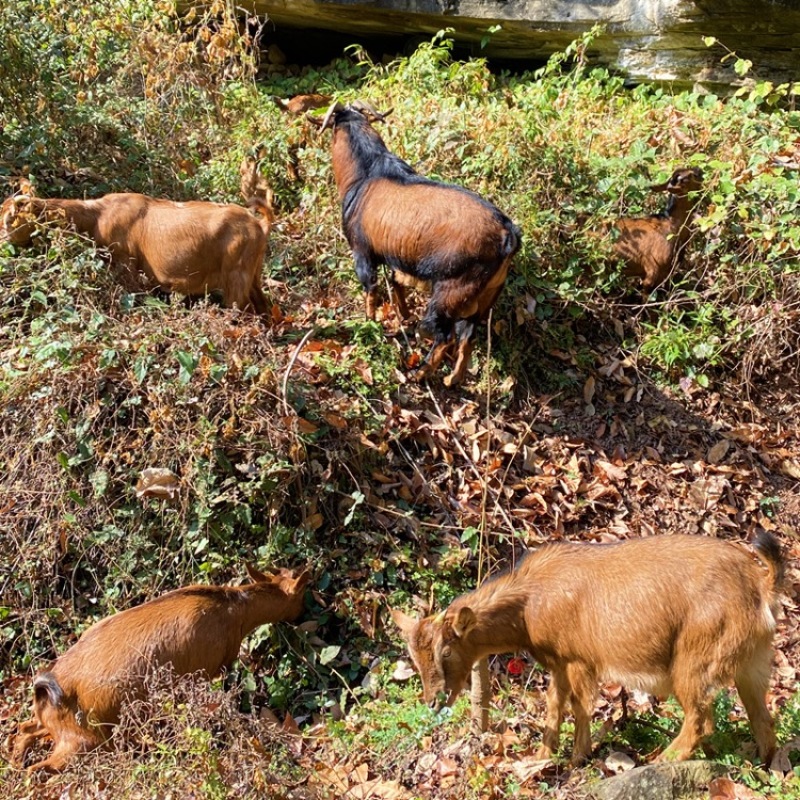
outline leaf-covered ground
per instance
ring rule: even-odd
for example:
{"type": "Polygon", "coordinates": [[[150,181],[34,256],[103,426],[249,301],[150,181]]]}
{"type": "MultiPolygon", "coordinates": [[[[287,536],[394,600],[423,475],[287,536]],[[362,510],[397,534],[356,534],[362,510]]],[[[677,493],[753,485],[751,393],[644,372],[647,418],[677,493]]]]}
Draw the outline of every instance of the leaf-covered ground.
{"type": "Polygon", "coordinates": [[[391,604],[415,613],[438,609],[541,542],[563,539],[599,542],[678,532],[744,542],[761,528],[777,534],[789,564],[769,704],[777,718],[781,750],[773,774],[757,769],[746,717],[734,694],[719,696],[712,750],[730,765],[740,790],[778,798],[798,798],[800,539],[800,361],[797,204],[798,122],[779,87],[752,86],[737,99],[626,88],[612,76],[587,70],[581,43],[539,75],[493,76],[481,62],[453,63],[441,40],[385,67],[354,53],[323,71],[276,69],[254,85],[226,15],[177,20],[165,5],[138,9],[98,2],[62,17],[30,0],[12,0],[0,22],[9,43],[0,65],[20,81],[5,84],[0,171],[11,191],[20,175],[31,176],[42,196],[93,196],[114,188],[233,201],[241,157],[256,152],[277,197],[279,215],[264,275],[273,308],[269,325],[205,301],[189,303],[141,291],[87,243],[60,230],[44,232],[30,251],[0,251],[0,528],[0,722],[6,745],[0,752],[0,784],[12,797],[149,797],[404,798],[577,797],[593,782],[618,769],[620,751],[645,764],[672,738],[681,715],[678,706],[636,694],[622,723],[619,686],[605,686],[595,717],[595,758],[583,769],[536,761],[547,678],[523,653],[494,658],[492,731],[473,736],[465,702],[438,716],[418,702],[419,686],[386,610],[391,604]],[[369,99],[396,112],[382,131],[390,147],[428,174],[468,185],[492,198],[522,226],[526,242],[462,388],[410,383],[406,372],[425,345],[383,305],[377,323],[367,323],[339,218],[326,137],[280,111],[270,97],[314,90],[369,99]],[[245,560],[284,566],[310,565],[315,576],[301,624],[261,629],[247,640],[240,662],[223,683],[157,682],[150,703],[130,709],[109,752],[93,754],[48,783],[27,777],[6,763],[17,725],[28,713],[31,676],[97,619],[187,583],[239,581],[245,560]],[[620,214],[655,210],[641,187],[685,162],[703,166],[707,187],[686,270],[644,304],[608,261],[603,226],[620,214]],[[148,468],[169,469],[178,481],[172,500],[136,495],[139,475],[148,468]],[[36,11],[61,44],[32,61],[37,33],[11,23],[36,11]]]}

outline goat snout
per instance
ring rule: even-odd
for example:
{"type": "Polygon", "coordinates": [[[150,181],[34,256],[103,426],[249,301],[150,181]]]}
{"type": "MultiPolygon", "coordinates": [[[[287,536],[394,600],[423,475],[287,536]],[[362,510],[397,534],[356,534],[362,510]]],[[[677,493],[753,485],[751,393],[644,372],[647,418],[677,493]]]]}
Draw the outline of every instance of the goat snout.
{"type": "Polygon", "coordinates": [[[436,692],[427,704],[429,708],[435,712],[439,712],[444,708],[449,707],[455,699],[454,696],[443,689],[436,692]]]}

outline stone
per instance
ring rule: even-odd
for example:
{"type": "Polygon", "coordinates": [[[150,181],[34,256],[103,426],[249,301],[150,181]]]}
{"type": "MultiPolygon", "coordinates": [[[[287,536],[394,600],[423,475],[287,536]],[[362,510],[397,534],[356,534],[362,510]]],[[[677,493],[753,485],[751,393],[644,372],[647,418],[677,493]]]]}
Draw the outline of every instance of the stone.
{"type": "Polygon", "coordinates": [[[695,760],[671,763],[660,763],[643,766],[601,781],[587,790],[587,797],[596,800],[693,800],[708,797],[708,785],[714,778],[727,774],[727,768],[723,765],[708,761],[695,760]]]}
{"type": "Polygon", "coordinates": [[[399,51],[452,26],[454,39],[474,54],[496,59],[542,62],[600,22],[606,30],[596,38],[587,55],[589,61],[606,65],[634,82],[660,82],[683,86],[701,83],[711,88],[735,83],[739,79],[732,67],[732,58],[721,64],[728,49],[754,62],[753,76],[778,82],[797,80],[800,61],[800,4],[795,0],[602,0],[438,0],[254,0],[256,12],[269,17],[278,40],[282,32],[313,29],[364,38],[373,36],[394,37],[399,51]],[[706,48],[702,37],[715,37],[721,44],[706,48]],[[488,28],[497,25],[502,28],[489,36],[488,28]]]}

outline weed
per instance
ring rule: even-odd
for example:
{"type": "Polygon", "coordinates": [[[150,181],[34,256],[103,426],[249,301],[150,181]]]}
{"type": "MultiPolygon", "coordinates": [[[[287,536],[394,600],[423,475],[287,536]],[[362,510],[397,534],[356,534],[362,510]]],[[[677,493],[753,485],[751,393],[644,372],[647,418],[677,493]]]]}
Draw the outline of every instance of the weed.
{"type": "MultiPolygon", "coordinates": [[[[380,675],[374,701],[362,685],[392,649],[382,631],[384,602],[440,608],[474,585],[480,556],[503,559],[513,545],[590,529],[602,537],[624,530],[629,509],[617,477],[596,479],[595,460],[630,465],[640,445],[624,429],[612,443],[617,410],[599,386],[597,402],[608,404],[596,433],[573,436],[561,466],[554,441],[569,425],[542,396],[578,392],[596,365],[597,346],[665,383],[712,389],[736,376],[753,388],[797,373],[800,235],[796,170],[797,113],[785,108],[792,90],[755,83],[732,99],[642,86],[628,91],[619,77],[588,63],[593,33],[582,38],[538,73],[496,76],[482,59],[457,63],[446,31],[405,57],[378,64],[351,50],[323,69],[288,69],[256,83],[257,56],[239,36],[229,2],[176,12],[172,3],[93,0],[83,5],[7,0],[0,15],[1,180],[32,176],[41,195],[95,196],[114,189],[233,202],[238,191],[238,162],[257,148],[280,210],[266,272],[283,317],[269,331],[218,305],[146,294],[137,280],[120,275],[89,242],[63,231],[41,229],[29,251],[0,245],[0,461],[4,482],[0,505],[0,679],[9,689],[0,719],[18,721],[22,692],[19,675],[29,676],[96,619],[186,583],[240,577],[242,560],[281,565],[309,563],[317,570],[307,629],[257,632],[239,668],[244,707],[285,710],[304,720],[339,709],[350,716],[330,728],[346,744],[380,752],[401,775],[412,775],[427,736],[438,744],[465,725],[463,704],[445,726],[416,701],[416,686],[397,687],[380,675]],[[428,403],[425,389],[401,382],[414,329],[406,341],[387,324],[367,323],[340,221],[327,141],[278,110],[270,97],[310,91],[365,98],[394,112],[381,131],[390,148],[426,174],[472,188],[496,202],[524,231],[523,247],[493,314],[491,357],[464,396],[428,403]],[[618,216],[658,211],[646,187],[683,164],[702,167],[708,182],[684,269],[646,303],[629,301],[631,289],[608,258],[607,226],[618,216]],[[181,487],[172,500],[136,497],[137,475],[151,466],[171,469],[181,487]],[[490,546],[478,536],[486,486],[497,499],[490,546]],[[593,435],[612,444],[592,462],[581,448],[593,435]],[[484,416],[474,412],[475,398],[502,382],[484,416]],[[290,358],[308,330],[320,349],[290,358]],[[522,414],[511,430],[500,423],[505,411],[522,414]],[[526,466],[505,480],[512,459],[526,466]]],[[[173,793],[234,794],[233,764],[241,756],[248,765],[243,792],[269,792],[282,762],[295,769],[223,703],[226,735],[215,742],[216,721],[203,716],[221,697],[192,697],[154,715],[173,731],[141,755],[121,749],[101,769],[114,796],[136,796],[135,785],[170,786],[173,793]]],[[[778,488],[759,473],[761,499],[736,508],[737,530],[780,512],[778,488]]],[[[642,753],[664,745],[675,719],[652,716],[653,726],[629,724],[620,738],[642,753]]],[[[683,462],[696,446],[662,437],[647,459],[683,462]]],[[[719,747],[738,746],[748,734],[722,720],[719,747]]],[[[778,717],[782,742],[797,728],[796,702],[778,717]]],[[[788,463],[782,442],[764,453],[770,464],[788,463]]],[[[630,495],[651,498],[650,475],[630,495]]],[[[547,777],[543,794],[558,789],[547,777]]]]}

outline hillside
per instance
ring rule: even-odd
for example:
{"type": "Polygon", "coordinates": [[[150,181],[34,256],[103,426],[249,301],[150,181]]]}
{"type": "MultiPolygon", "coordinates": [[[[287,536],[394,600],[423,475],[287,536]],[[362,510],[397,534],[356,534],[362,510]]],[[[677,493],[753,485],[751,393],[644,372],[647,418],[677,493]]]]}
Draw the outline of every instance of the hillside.
{"type": "MultiPolygon", "coordinates": [[[[453,62],[446,35],[386,64],[355,47],[325,68],[262,69],[223,3],[176,17],[170,4],[99,0],[67,10],[32,0],[9,0],[0,16],[0,177],[6,197],[28,179],[42,197],[95,197],[113,190],[239,203],[240,162],[254,157],[275,194],[277,217],[264,270],[270,321],[221,307],[217,299],[166,295],[121,272],[89,241],[56,225],[41,230],[29,249],[0,244],[0,631],[1,786],[10,797],[396,798],[574,797],[607,772],[606,757],[620,749],[645,764],[674,737],[681,709],[637,695],[630,703],[633,720],[620,725],[619,687],[606,687],[594,720],[595,758],[581,770],[567,768],[571,728],[557,763],[534,764],[544,716],[545,673],[522,655],[493,657],[493,732],[471,736],[467,699],[439,716],[418,702],[420,687],[387,609],[438,610],[544,541],[608,541],[679,532],[742,542],[764,529],[776,535],[789,559],[769,703],[777,721],[785,776],[758,769],[744,710],[733,693],[720,693],[713,746],[743,791],[774,798],[800,798],[800,633],[798,626],[800,531],[800,226],[800,121],[793,87],[754,82],[732,97],[637,87],[583,63],[591,33],[536,73],[494,75],[483,61],[453,62]],[[330,157],[330,134],[282,111],[273,100],[316,91],[394,111],[379,129],[389,148],[426,175],[468,187],[497,203],[523,230],[523,244],[488,327],[480,329],[468,379],[452,390],[438,376],[419,385],[407,377],[428,344],[414,335],[426,297],[412,296],[413,323],[403,326],[387,302],[369,323],[341,222],[330,157]],[[95,621],[185,584],[242,582],[246,564],[311,568],[314,577],[301,624],[263,627],[245,641],[240,661],[224,681],[163,684],[122,722],[118,750],[93,754],[44,784],[9,766],[11,737],[29,712],[31,677],[95,621]],[[611,259],[613,219],[661,210],[665,197],[647,192],[681,166],[701,167],[706,180],[684,268],[646,299],[611,259]],[[143,470],[169,469],[176,479],[167,499],[136,490],[143,470]]],[[[744,75],[749,66],[731,54],[724,64],[744,75]]]]}

